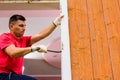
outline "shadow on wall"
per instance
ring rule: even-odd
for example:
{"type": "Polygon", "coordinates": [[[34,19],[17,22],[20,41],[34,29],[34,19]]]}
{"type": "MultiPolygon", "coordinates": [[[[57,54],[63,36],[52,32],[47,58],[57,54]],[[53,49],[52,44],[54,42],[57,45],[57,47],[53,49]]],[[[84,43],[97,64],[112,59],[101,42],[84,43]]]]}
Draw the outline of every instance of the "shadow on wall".
{"type": "Polygon", "coordinates": [[[49,44],[48,49],[49,51],[53,51],[51,52],[46,52],[48,53],[43,55],[44,60],[48,62],[50,64],[58,68],[61,68],[61,50],[62,52],[61,48],[62,50],[61,43],[61,38],[58,38],[54,40],[49,44]]]}
{"type": "Polygon", "coordinates": [[[60,75],[61,73],[61,69],[59,68],[57,68],[49,64],[43,59],[25,59],[24,62],[24,74],[31,75],[60,75]]]}
{"type": "Polygon", "coordinates": [[[55,68],[57,67],[52,66],[45,61],[46,60],[34,59],[25,59],[25,67],[24,74],[30,75],[31,76],[37,78],[37,80],[61,80],[61,69],[59,68],[55,68]],[[29,62],[29,66],[28,64],[29,62]]]}

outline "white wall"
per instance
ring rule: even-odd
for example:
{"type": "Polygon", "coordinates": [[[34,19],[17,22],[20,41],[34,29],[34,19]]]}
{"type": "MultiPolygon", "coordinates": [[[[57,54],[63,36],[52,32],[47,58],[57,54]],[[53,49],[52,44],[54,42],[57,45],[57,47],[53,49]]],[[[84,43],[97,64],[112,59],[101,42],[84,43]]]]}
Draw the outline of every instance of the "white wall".
{"type": "MultiPolygon", "coordinates": [[[[27,28],[25,35],[32,35],[38,32],[39,32],[47,26],[53,21],[55,17],[51,18],[47,17],[27,17],[27,22],[26,20],[27,28]]],[[[4,17],[0,18],[0,34],[2,34],[4,32],[9,32],[8,23],[9,17],[4,17]]],[[[40,43],[45,44],[46,45],[54,39],[60,36],[60,27],[58,27],[52,34],[45,39],[39,42],[40,43]]]]}

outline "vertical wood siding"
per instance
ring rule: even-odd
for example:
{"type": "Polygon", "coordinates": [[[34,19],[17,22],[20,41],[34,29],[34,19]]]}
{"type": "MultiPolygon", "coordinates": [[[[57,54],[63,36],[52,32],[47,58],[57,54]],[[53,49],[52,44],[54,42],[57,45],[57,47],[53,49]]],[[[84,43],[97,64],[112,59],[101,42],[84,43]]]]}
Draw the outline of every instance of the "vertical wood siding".
{"type": "Polygon", "coordinates": [[[68,0],[68,8],[69,22],[70,42],[71,61],[72,73],[72,80],[120,80],[120,0],[68,0]]]}

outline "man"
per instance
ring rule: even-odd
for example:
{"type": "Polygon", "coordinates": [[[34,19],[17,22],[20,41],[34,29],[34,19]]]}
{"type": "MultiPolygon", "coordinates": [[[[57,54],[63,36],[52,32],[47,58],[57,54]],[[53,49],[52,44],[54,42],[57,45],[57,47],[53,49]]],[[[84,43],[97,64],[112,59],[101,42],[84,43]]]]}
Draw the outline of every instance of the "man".
{"type": "Polygon", "coordinates": [[[29,76],[23,75],[22,74],[23,59],[23,56],[30,53],[31,52],[36,51],[43,52],[47,52],[47,50],[45,46],[37,46],[31,47],[31,45],[41,40],[42,39],[43,39],[52,33],[56,27],[60,24],[61,20],[64,17],[62,16],[57,17],[54,22],[50,24],[50,25],[40,32],[34,35],[30,36],[23,36],[26,29],[26,25],[25,21],[26,21],[25,17],[24,17],[21,15],[16,14],[12,16],[11,16],[9,21],[9,25],[10,33],[4,33],[0,35],[0,80],[37,80],[34,78],[29,76]]]}

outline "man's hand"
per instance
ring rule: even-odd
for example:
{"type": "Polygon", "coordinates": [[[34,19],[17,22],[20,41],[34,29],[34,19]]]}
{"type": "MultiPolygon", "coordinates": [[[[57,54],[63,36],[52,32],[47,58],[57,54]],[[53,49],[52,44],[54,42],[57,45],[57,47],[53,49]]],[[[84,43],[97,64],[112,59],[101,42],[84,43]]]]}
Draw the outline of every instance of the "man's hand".
{"type": "Polygon", "coordinates": [[[39,45],[40,49],[36,51],[43,53],[41,52],[47,53],[47,47],[44,45],[40,45],[40,47],[39,45]]]}
{"type": "Polygon", "coordinates": [[[61,15],[57,17],[53,22],[56,26],[59,26],[61,23],[62,17],[63,19],[64,15],[61,15]]]}
{"type": "Polygon", "coordinates": [[[32,46],[31,49],[32,52],[37,51],[41,53],[47,53],[47,47],[44,45],[40,45],[38,46],[32,46]]]}

